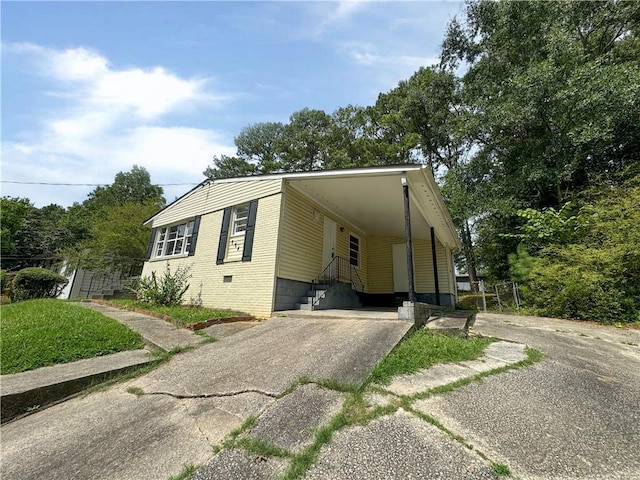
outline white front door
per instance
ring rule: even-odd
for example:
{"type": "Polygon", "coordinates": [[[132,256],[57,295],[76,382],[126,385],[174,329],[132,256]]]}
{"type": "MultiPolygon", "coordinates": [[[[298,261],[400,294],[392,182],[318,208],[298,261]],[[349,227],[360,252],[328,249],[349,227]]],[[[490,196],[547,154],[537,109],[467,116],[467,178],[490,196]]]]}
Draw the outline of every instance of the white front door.
{"type": "Polygon", "coordinates": [[[394,291],[395,292],[408,292],[408,275],[406,249],[406,243],[392,245],[394,291]]]}
{"type": "Polygon", "coordinates": [[[327,267],[332,261],[336,254],[336,235],[337,229],[336,222],[325,216],[324,218],[323,237],[323,269],[327,267]]]}

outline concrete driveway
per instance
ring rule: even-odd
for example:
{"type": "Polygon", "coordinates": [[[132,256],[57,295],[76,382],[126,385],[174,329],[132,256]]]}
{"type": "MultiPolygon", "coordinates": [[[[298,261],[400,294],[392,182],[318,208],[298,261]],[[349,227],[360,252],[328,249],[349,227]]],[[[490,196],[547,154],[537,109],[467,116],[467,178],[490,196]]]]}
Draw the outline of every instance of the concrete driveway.
{"type": "MultiPolygon", "coordinates": [[[[386,320],[305,317],[275,319],[217,342],[177,356],[150,374],[114,388],[61,404],[2,427],[2,479],[99,479],[165,479],[180,472],[186,464],[204,465],[195,476],[198,480],[249,478],[275,479],[287,469],[289,457],[260,455],[241,448],[225,449],[213,457],[212,448],[251,415],[260,417],[243,435],[272,443],[295,454],[312,441],[313,433],[341,409],[347,395],[326,385],[304,385],[280,398],[274,398],[304,374],[313,379],[333,378],[342,382],[360,383],[378,359],[382,358],[406,332],[410,324],[386,320]]],[[[637,479],[640,472],[640,332],[583,322],[500,315],[478,315],[475,332],[528,345],[542,351],[547,358],[532,366],[493,375],[443,394],[428,394],[431,388],[454,381],[445,374],[462,366],[438,366],[408,378],[408,383],[424,395],[402,397],[402,406],[364,424],[345,427],[335,432],[330,442],[320,448],[315,464],[302,476],[309,479],[492,479],[496,463],[508,467],[515,479],[637,479]]],[[[378,388],[364,393],[374,406],[400,401],[393,393],[394,381],[386,393],[378,388]]],[[[477,360],[491,369],[496,357],[477,360]]]]}
{"type": "Polygon", "coordinates": [[[410,325],[400,321],[352,319],[275,318],[221,340],[181,354],[147,375],[109,389],[71,400],[2,426],[1,476],[4,480],[53,479],[165,479],[180,472],[187,464],[202,464],[213,455],[212,448],[251,415],[258,414],[275,401],[273,396],[282,392],[302,375],[317,380],[331,378],[344,382],[361,383],[379,359],[384,357],[408,331],[410,325]]]}

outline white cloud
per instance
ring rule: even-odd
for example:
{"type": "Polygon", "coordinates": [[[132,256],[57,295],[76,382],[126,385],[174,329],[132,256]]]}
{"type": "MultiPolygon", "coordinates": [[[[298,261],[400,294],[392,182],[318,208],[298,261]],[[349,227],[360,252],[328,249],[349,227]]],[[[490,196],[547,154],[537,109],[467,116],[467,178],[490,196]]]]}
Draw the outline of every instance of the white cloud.
{"type": "MultiPolygon", "coordinates": [[[[128,171],[135,164],[146,167],[155,183],[199,182],[203,178],[202,172],[211,161],[212,155],[233,154],[232,142],[221,134],[212,130],[181,125],[168,126],[176,114],[205,107],[216,107],[229,98],[211,91],[208,78],[183,78],[161,66],[142,68],[136,66],[115,68],[105,56],[86,48],[58,50],[31,44],[4,44],[3,49],[20,55],[35,64],[33,71],[45,81],[34,99],[45,98],[44,94],[53,95],[63,106],[48,113],[37,107],[28,113],[35,119],[30,130],[21,132],[20,138],[4,139],[2,147],[3,179],[18,181],[80,183],[110,183],[117,171],[128,171]]],[[[3,184],[3,195],[27,196],[38,206],[54,203],[68,205],[74,201],[82,201],[92,187],[80,192],[75,188],[41,187],[3,184]]],[[[166,191],[169,201],[188,187],[178,187],[166,191]]]]}
{"type": "Polygon", "coordinates": [[[331,1],[315,3],[310,4],[315,14],[314,26],[308,29],[309,25],[305,25],[305,29],[301,32],[303,36],[320,37],[329,29],[333,27],[342,25],[363,9],[370,0],[344,0],[336,2],[331,1]]]}
{"type": "Polygon", "coordinates": [[[407,55],[398,55],[391,53],[380,53],[379,49],[374,45],[370,43],[360,42],[344,42],[339,47],[339,51],[345,56],[351,59],[357,64],[366,66],[387,67],[397,66],[398,67],[408,67],[414,70],[420,67],[432,65],[440,60],[436,57],[417,56],[407,55]]]}

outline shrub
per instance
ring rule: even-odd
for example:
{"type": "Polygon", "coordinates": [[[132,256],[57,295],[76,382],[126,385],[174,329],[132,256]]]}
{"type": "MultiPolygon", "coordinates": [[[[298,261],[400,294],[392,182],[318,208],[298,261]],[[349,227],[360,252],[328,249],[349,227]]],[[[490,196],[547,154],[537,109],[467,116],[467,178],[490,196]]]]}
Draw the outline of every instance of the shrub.
{"type": "Polygon", "coordinates": [[[8,287],[8,276],[6,270],[0,270],[0,292],[4,292],[8,287]]]}
{"type": "Polygon", "coordinates": [[[169,263],[168,262],[165,271],[159,279],[155,272],[152,272],[150,276],[142,277],[138,282],[137,288],[131,289],[136,295],[137,300],[144,303],[148,303],[156,305],[173,306],[181,304],[183,297],[189,286],[187,279],[190,278],[190,267],[181,265],[172,274],[169,263]]]}
{"type": "Polygon", "coordinates": [[[52,271],[43,268],[29,267],[19,271],[14,278],[10,297],[12,301],[19,301],[38,298],[56,298],[60,293],[63,287],[68,283],[68,279],[52,271]]]}

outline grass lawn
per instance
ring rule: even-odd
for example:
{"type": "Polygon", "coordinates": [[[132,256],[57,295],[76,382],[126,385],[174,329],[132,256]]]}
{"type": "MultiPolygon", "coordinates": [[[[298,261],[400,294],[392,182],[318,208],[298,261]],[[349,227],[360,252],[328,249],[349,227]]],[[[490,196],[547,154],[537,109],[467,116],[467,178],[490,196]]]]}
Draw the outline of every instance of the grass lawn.
{"type": "Polygon", "coordinates": [[[487,346],[495,340],[488,338],[462,338],[457,336],[434,332],[423,328],[413,334],[394,349],[386,358],[376,365],[371,376],[371,380],[376,383],[387,384],[393,376],[397,375],[414,373],[419,370],[440,363],[449,363],[475,359],[481,356],[487,346]]]}
{"type": "Polygon", "coordinates": [[[201,307],[179,306],[170,307],[162,306],[157,306],[132,300],[120,299],[115,299],[108,302],[129,309],[136,309],[148,311],[152,314],[165,315],[170,317],[177,321],[179,324],[186,325],[200,322],[216,318],[221,318],[239,316],[238,312],[226,310],[218,310],[201,307]]]}
{"type": "Polygon", "coordinates": [[[141,336],[127,327],[99,313],[72,303],[51,299],[37,299],[2,306],[0,318],[0,374],[16,373],[54,364],[65,363],[81,359],[140,348],[144,346],[141,336]]]}

